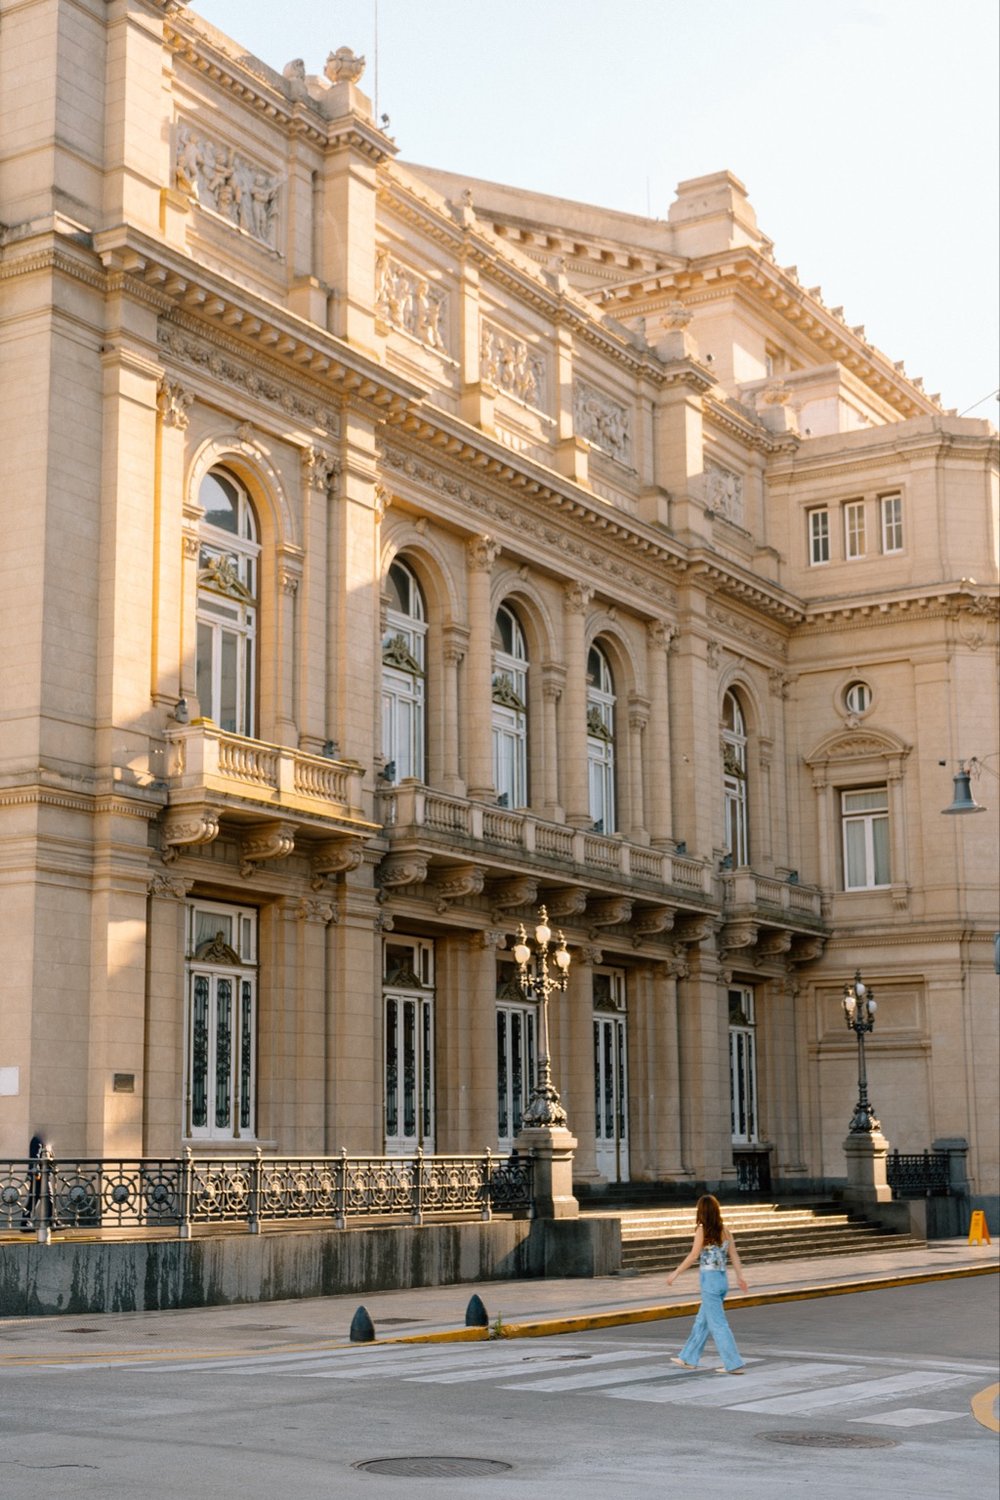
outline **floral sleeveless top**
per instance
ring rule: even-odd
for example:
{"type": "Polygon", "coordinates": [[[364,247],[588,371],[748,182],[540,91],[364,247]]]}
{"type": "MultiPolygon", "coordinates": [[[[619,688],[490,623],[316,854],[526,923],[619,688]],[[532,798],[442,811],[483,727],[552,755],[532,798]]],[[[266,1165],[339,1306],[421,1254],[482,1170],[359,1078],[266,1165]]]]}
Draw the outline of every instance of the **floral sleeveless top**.
{"type": "Polygon", "coordinates": [[[699,1265],[701,1269],[720,1271],[725,1271],[727,1258],[728,1244],[728,1238],[719,1245],[709,1245],[704,1247],[700,1253],[699,1265]]]}

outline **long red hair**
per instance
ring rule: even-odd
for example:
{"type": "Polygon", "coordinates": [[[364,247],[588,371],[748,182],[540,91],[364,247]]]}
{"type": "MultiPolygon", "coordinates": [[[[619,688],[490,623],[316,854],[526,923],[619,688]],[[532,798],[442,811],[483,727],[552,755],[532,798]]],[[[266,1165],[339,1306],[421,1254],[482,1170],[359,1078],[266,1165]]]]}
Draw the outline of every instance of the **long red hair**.
{"type": "Polygon", "coordinates": [[[724,1234],[724,1227],[719,1202],[714,1196],[706,1194],[698,1200],[696,1212],[696,1225],[702,1228],[705,1245],[721,1245],[724,1234]]]}

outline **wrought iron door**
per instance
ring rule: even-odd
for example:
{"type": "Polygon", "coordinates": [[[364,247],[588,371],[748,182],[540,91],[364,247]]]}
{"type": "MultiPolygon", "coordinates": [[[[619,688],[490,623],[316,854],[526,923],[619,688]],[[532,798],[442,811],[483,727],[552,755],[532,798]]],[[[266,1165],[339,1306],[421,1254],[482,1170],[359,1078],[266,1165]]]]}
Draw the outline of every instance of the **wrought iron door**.
{"type": "Polygon", "coordinates": [[[627,1048],[627,1029],[624,1015],[596,1014],[594,1020],[595,1131],[596,1165],[598,1171],[608,1182],[627,1181],[629,1177],[628,1131],[627,1048]]]}
{"type": "Polygon", "coordinates": [[[253,976],[231,969],[193,968],[190,972],[188,1059],[187,1133],[190,1137],[222,1140],[254,1136],[255,1018],[255,988],[253,976]]]}
{"type": "Polygon", "coordinates": [[[536,1016],[534,1010],[525,1006],[498,1006],[496,1015],[497,1035],[498,1146],[501,1151],[510,1151],[520,1130],[523,1112],[530,1099],[535,1080],[536,1054],[536,1016]]]}
{"type": "Polygon", "coordinates": [[[408,1153],[420,1147],[429,1152],[434,1152],[433,1011],[430,997],[389,991],[385,996],[385,1148],[387,1153],[408,1153]]]}

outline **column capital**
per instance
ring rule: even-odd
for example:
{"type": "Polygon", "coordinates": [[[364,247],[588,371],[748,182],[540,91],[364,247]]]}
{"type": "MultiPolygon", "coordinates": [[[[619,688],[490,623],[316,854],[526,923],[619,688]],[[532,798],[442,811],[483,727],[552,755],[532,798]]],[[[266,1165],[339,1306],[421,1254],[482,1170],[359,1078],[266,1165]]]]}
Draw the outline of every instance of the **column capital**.
{"type": "Polygon", "coordinates": [[[564,586],[563,595],[565,608],[569,613],[580,615],[585,612],[594,595],[594,590],[591,586],[583,584],[578,581],[574,581],[564,586]]]}
{"type": "Polygon", "coordinates": [[[669,652],[673,647],[679,635],[679,626],[660,620],[655,620],[647,624],[647,639],[653,648],[669,652]]]}
{"type": "Polygon", "coordinates": [[[490,573],[501,550],[500,544],[491,536],[487,534],[482,534],[470,539],[465,546],[469,570],[490,573]]]}

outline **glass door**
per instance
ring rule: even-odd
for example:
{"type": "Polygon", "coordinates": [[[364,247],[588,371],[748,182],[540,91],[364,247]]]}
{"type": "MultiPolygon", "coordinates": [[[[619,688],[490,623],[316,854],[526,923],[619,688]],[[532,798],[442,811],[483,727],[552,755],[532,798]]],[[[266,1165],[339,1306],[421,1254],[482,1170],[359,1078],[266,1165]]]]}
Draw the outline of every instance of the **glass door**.
{"type": "Polygon", "coordinates": [[[629,1181],[627,1043],[627,1022],[625,1014],[625,977],[623,971],[596,971],[594,977],[595,1014],[594,1019],[595,1140],[597,1171],[609,1182],[629,1181]]]}

